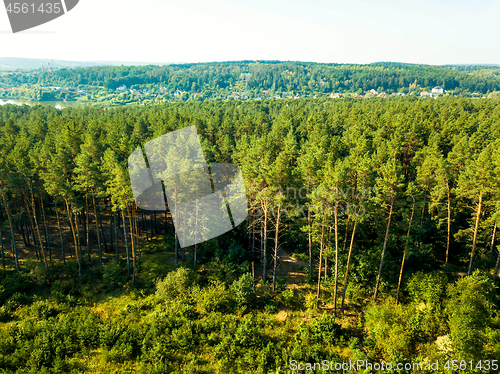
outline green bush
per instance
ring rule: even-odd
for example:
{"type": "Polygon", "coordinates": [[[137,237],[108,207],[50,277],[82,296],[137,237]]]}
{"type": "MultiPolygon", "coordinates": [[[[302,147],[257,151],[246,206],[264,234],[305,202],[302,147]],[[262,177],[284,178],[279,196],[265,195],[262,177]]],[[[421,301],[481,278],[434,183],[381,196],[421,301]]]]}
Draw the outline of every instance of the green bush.
{"type": "Polygon", "coordinates": [[[124,269],[120,262],[115,259],[103,265],[104,266],[103,277],[103,281],[106,286],[109,290],[117,288],[123,286],[126,282],[125,270],[124,269]]]}
{"type": "Polygon", "coordinates": [[[189,293],[189,289],[193,282],[194,275],[192,274],[191,270],[182,267],[174,271],[170,272],[163,280],[159,280],[156,284],[156,291],[155,296],[160,300],[172,300],[178,297],[184,296],[189,293]]]}
{"type": "Polygon", "coordinates": [[[251,305],[254,299],[253,278],[251,274],[247,273],[244,274],[238,279],[233,282],[232,287],[234,293],[234,297],[238,306],[241,307],[245,307],[251,305]]]}

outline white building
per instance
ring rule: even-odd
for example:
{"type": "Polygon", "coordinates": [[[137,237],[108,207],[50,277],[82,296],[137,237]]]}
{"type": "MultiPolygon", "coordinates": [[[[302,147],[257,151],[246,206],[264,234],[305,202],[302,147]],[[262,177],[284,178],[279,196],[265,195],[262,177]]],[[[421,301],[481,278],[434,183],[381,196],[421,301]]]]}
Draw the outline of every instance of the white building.
{"type": "Polygon", "coordinates": [[[443,94],[444,91],[442,87],[438,86],[437,86],[432,89],[432,94],[435,95],[439,94],[443,94]]]}

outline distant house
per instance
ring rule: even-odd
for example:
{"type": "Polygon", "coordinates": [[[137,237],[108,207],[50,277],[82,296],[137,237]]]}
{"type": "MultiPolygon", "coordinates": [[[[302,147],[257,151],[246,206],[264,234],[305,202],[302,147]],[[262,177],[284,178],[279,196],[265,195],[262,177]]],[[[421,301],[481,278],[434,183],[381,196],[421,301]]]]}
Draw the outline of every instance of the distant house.
{"type": "Polygon", "coordinates": [[[231,97],[235,100],[240,100],[241,98],[240,94],[235,92],[236,93],[232,93],[231,97]]]}
{"type": "Polygon", "coordinates": [[[174,96],[177,96],[175,97],[180,96],[181,96],[183,92],[181,90],[177,90],[174,92],[174,96]]]}
{"type": "Polygon", "coordinates": [[[329,97],[333,99],[337,99],[342,97],[343,96],[339,93],[331,93],[329,97]]]}
{"type": "Polygon", "coordinates": [[[378,92],[374,89],[370,89],[372,90],[368,91],[374,95],[378,95],[378,92]]]}
{"type": "Polygon", "coordinates": [[[363,98],[363,96],[362,96],[358,94],[353,97],[358,99],[359,98],[363,98]]]}
{"type": "Polygon", "coordinates": [[[379,94],[378,93],[378,97],[383,98],[387,98],[389,95],[387,93],[383,92],[379,94]]]}
{"type": "Polygon", "coordinates": [[[269,93],[269,91],[267,90],[265,90],[261,92],[263,93],[261,94],[265,95],[269,93]]]}
{"type": "Polygon", "coordinates": [[[194,93],[193,96],[196,100],[196,98],[201,98],[203,96],[202,93],[197,92],[199,93],[194,93]]]}
{"type": "Polygon", "coordinates": [[[422,91],[420,94],[420,97],[428,97],[432,95],[430,93],[426,91],[422,91]]]}
{"type": "Polygon", "coordinates": [[[282,94],[282,98],[285,99],[287,99],[292,97],[292,94],[287,92],[285,92],[282,94]]]}
{"type": "Polygon", "coordinates": [[[281,99],[282,98],[278,95],[277,95],[273,98],[277,99],[281,99]]]}
{"type": "Polygon", "coordinates": [[[439,94],[443,94],[444,91],[442,87],[438,86],[437,86],[432,89],[432,94],[435,95],[439,94]]]}
{"type": "Polygon", "coordinates": [[[256,101],[258,101],[262,100],[261,97],[257,97],[253,99],[256,101]]]}
{"type": "Polygon", "coordinates": [[[294,99],[300,99],[300,94],[298,94],[294,96],[294,99]]]}
{"type": "Polygon", "coordinates": [[[247,92],[242,92],[241,94],[241,98],[244,100],[248,100],[249,96],[247,92]]]}
{"type": "Polygon", "coordinates": [[[119,91],[123,91],[127,89],[126,84],[125,86],[124,84],[120,86],[115,90],[119,91]]]}

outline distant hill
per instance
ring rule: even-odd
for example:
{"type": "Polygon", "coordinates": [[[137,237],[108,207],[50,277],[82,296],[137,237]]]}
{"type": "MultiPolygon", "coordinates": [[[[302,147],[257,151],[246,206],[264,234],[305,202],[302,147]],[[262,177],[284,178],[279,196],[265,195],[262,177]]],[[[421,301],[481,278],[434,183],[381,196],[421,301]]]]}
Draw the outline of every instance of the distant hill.
{"type": "Polygon", "coordinates": [[[27,70],[40,69],[43,63],[44,68],[52,67],[50,68],[73,68],[82,67],[105,66],[136,66],[155,65],[155,63],[139,62],[102,61],[93,61],[89,62],[60,60],[44,59],[14,58],[9,57],[4,58],[0,58],[0,70],[6,71],[7,70],[27,70]]]}

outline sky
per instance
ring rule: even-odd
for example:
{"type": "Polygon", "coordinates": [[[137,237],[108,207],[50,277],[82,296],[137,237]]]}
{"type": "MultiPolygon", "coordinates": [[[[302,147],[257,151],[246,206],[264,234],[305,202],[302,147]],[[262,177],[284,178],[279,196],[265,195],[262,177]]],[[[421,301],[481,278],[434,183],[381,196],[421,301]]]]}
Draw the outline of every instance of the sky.
{"type": "Polygon", "coordinates": [[[12,34],[6,10],[0,8],[0,57],[48,58],[77,61],[127,61],[161,63],[228,61],[235,60],[287,60],[329,63],[368,63],[384,61],[431,64],[500,64],[500,0],[397,0],[246,0],[80,0],[79,4],[65,15],[51,22],[20,33],[12,34]]]}

